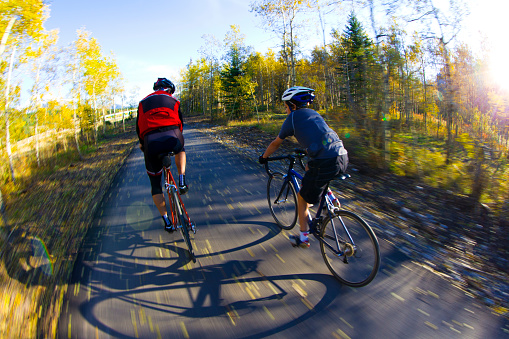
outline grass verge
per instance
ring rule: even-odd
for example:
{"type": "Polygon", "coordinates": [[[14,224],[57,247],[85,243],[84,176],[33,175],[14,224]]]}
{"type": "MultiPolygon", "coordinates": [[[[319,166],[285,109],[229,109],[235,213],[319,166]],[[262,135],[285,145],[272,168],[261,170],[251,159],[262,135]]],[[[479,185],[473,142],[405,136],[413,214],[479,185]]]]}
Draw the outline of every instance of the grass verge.
{"type": "Polygon", "coordinates": [[[17,241],[13,242],[0,241],[0,301],[3,305],[0,309],[0,338],[31,338],[40,337],[51,338],[56,336],[58,320],[63,300],[78,251],[92,221],[94,215],[116,174],[138,141],[132,123],[125,132],[107,136],[102,141],[94,152],[86,154],[82,161],[74,162],[34,181],[20,193],[9,197],[6,210],[9,226],[14,229],[17,241]]]}

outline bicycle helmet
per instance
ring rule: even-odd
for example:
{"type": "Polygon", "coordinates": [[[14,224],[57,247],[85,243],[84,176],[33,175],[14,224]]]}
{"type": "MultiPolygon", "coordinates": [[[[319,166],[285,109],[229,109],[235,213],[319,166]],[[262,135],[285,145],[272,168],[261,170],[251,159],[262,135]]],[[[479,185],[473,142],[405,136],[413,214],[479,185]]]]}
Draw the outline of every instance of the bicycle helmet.
{"type": "Polygon", "coordinates": [[[296,105],[297,108],[303,107],[308,103],[312,103],[315,97],[313,93],[314,89],[309,88],[300,86],[296,86],[287,89],[282,96],[282,101],[288,101],[296,105]]]}
{"type": "Polygon", "coordinates": [[[155,91],[163,89],[164,90],[168,89],[168,91],[171,95],[172,94],[175,92],[175,87],[173,83],[169,80],[165,78],[158,78],[158,80],[154,83],[153,90],[155,91]]]}

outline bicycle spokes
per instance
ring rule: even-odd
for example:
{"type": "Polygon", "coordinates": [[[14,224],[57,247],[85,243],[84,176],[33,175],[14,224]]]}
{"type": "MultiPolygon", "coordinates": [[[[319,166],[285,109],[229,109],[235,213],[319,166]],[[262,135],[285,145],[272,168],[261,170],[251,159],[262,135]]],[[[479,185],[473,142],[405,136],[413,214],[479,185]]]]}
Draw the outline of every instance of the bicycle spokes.
{"type": "Polygon", "coordinates": [[[323,258],[329,269],[338,280],[350,286],[357,287],[363,286],[369,283],[376,276],[380,262],[379,246],[375,235],[370,227],[359,217],[353,213],[344,210],[340,210],[331,218],[327,218],[324,223],[321,233],[320,245],[323,258]]]}

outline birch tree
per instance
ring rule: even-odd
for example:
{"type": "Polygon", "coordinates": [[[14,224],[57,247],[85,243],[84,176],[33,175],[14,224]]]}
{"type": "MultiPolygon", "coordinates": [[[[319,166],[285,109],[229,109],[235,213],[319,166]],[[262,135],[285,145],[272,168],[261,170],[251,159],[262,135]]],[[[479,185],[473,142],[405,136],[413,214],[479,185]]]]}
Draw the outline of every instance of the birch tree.
{"type": "Polygon", "coordinates": [[[4,116],[6,124],[6,149],[8,156],[12,182],[16,181],[15,180],[10,137],[10,115],[9,111],[10,97],[10,90],[12,71],[18,46],[21,42],[27,39],[36,38],[42,30],[42,25],[47,17],[47,13],[48,7],[40,0],[11,0],[0,2],[0,31],[2,35],[0,42],[0,61],[7,48],[11,47],[10,60],[5,89],[4,108],[4,116]]]}
{"type": "Polygon", "coordinates": [[[287,87],[294,86],[296,82],[296,35],[297,31],[300,27],[299,15],[307,8],[312,7],[308,0],[256,0],[251,3],[251,10],[261,17],[264,23],[263,28],[271,31],[280,37],[282,44],[282,53],[288,70],[287,79],[287,87]]]}
{"type": "Polygon", "coordinates": [[[43,29],[42,24],[47,19],[48,7],[43,0],[5,0],[0,2],[0,30],[2,34],[2,38],[0,41],[0,59],[8,46],[8,45],[25,37],[36,37],[43,29]]]}
{"type": "Polygon", "coordinates": [[[98,124],[97,105],[98,97],[107,94],[107,89],[111,81],[120,75],[118,68],[114,59],[102,55],[101,47],[95,38],[91,37],[90,33],[83,29],[77,31],[78,38],[75,44],[78,60],[79,67],[83,71],[84,85],[85,92],[92,101],[94,110],[93,115],[93,121],[94,139],[97,144],[97,132],[98,124]]]}
{"type": "Polygon", "coordinates": [[[40,166],[39,122],[39,119],[43,101],[44,92],[48,91],[50,86],[50,82],[54,79],[57,73],[55,69],[56,50],[55,45],[58,39],[58,30],[51,30],[53,31],[43,33],[38,37],[33,46],[30,46],[25,55],[25,58],[34,60],[33,70],[34,76],[34,83],[31,92],[31,106],[34,110],[35,124],[36,154],[37,165],[40,166]]]}

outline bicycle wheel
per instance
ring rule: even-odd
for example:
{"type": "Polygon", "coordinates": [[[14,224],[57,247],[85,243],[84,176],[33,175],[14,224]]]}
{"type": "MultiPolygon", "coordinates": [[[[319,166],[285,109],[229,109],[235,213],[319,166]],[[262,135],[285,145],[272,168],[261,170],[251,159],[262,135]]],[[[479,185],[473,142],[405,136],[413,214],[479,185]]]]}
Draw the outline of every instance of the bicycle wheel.
{"type": "Polygon", "coordinates": [[[348,286],[355,287],[361,287],[370,283],[375,277],[378,271],[380,264],[380,254],[378,241],[372,229],[362,218],[351,212],[343,210],[339,210],[334,216],[328,217],[324,220],[320,234],[321,238],[320,247],[323,258],[327,266],[336,279],[348,286]]]}
{"type": "Polygon", "coordinates": [[[196,260],[193,249],[190,237],[189,228],[188,222],[184,215],[182,207],[180,201],[176,192],[174,190],[173,195],[173,200],[175,204],[175,210],[176,212],[180,230],[183,238],[188,248],[188,252],[191,259],[196,263],[196,260]]]}
{"type": "Polygon", "coordinates": [[[276,172],[268,179],[267,190],[267,198],[271,213],[279,227],[282,229],[289,230],[293,228],[296,224],[298,215],[297,206],[297,194],[295,188],[291,182],[285,180],[285,177],[282,173],[276,172]]]}

